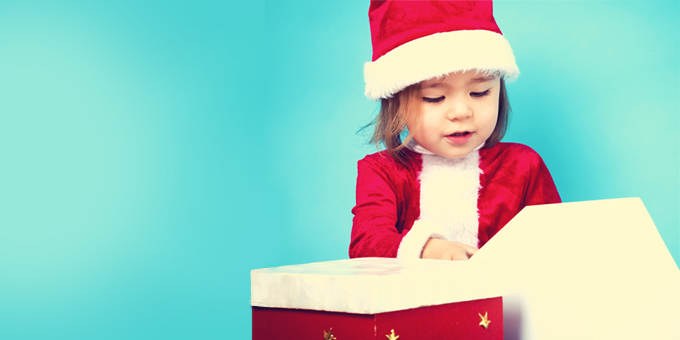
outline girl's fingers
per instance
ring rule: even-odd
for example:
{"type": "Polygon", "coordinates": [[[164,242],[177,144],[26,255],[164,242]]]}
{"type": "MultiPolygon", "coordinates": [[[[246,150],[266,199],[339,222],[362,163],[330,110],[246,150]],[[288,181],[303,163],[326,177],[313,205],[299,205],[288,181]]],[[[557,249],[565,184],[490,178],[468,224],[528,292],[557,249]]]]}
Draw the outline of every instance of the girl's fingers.
{"type": "Polygon", "coordinates": [[[478,250],[479,249],[463,244],[460,245],[465,249],[466,253],[470,256],[475,254],[478,250]]]}
{"type": "Polygon", "coordinates": [[[454,261],[463,261],[468,260],[469,256],[468,258],[467,254],[466,254],[458,252],[455,252],[451,254],[450,259],[454,261]]]}

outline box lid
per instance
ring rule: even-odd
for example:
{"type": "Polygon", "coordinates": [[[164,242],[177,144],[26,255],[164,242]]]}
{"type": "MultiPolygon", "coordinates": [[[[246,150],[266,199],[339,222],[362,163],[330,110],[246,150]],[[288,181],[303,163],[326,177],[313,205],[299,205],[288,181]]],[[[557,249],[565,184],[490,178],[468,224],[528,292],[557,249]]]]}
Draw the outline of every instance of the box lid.
{"type": "Polygon", "coordinates": [[[372,314],[435,305],[501,296],[506,292],[495,268],[487,264],[475,264],[463,261],[419,260],[403,260],[391,258],[360,258],[251,270],[251,302],[252,306],[283,308],[293,308],[364,314],[372,314]]]}
{"type": "Polygon", "coordinates": [[[543,205],[526,207],[470,259],[473,264],[488,262],[500,265],[505,271],[504,279],[510,294],[504,298],[505,315],[519,315],[506,318],[505,338],[526,340],[541,339],[559,340],[564,339],[680,339],[680,272],[643,203],[639,198],[605,200],[543,205]],[[512,323],[513,319],[520,321],[514,333],[512,323]]]}

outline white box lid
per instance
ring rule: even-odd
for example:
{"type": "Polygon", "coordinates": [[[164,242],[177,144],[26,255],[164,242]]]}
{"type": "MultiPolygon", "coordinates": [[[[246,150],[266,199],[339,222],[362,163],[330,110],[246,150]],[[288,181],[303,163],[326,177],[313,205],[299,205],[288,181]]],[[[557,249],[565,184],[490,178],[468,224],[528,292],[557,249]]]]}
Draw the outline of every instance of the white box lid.
{"type": "Polygon", "coordinates": [[[640,198],[626,198],[533,206],[526,207],[470,259],[471,264],[494,263],[504,270],[503,278],[511,295],[504,297],[504,326],[505,339],[531,340],[536,339],[566,340],[613,339],[667,339],[680,340],[680,272],[640,198]],[[520,325],[513,325],[512,320],[518,320],[520,325]]]}
{"type": "Polygon", "coordinates": [[[435,260],[402,260],[391,258],[360,258],[251,270],[251,306],[304,309],[366,314],[371,314],[465,301],[502,296],[506,292],[498,278],[498,271],[485,264],[475,265],[469,262],[458,262],[435,260]]]}

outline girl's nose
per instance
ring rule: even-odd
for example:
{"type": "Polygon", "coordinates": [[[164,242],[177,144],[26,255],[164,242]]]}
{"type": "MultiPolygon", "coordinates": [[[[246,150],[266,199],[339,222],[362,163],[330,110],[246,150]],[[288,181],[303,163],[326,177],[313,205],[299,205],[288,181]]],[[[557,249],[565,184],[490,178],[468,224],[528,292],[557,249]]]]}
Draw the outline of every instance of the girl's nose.
{"type": "Polygon", "coordinates": [[[447,111],[447,118],[450,120],[462,120],[468,118],[472,115],[472,110],[470,105],[464,100],[453,100],[451,104],[447,111]]]}

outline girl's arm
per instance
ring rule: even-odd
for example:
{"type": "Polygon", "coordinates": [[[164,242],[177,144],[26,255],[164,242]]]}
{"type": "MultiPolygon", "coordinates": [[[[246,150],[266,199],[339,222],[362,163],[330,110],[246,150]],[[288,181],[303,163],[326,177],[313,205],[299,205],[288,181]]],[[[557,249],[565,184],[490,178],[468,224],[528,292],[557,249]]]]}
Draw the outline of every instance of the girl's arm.
{"type": "Polygon", "coordinates": [[[350,258],[363,257],[382,257],[429,258],[453,260],[466,260],[475,253],[477,249],[458,242],[448,241],[442,232],[438,230],[436,222],[420,220],[414,221],[419,213],[415,208],[418,203],[417,197],[407,197],[412,191],[408,183],[415,181],[415,174],[382,158],[370,156],[358,162],[358,174],[356,196],[356,206],[351,210],[354,215],[349,254],[350,258]],[[400,234],[398,226],[404,229],[400,234]],[[414,225],[409,229],[410,224],[414,225]]]}
{"type": "Polygon", "coordinates": [[[363,257],[396,257],[398,248],[406,232],[400,234],[396,227],[398,220],[398,200],[405,198],[397,196],[396,188],[398,179],[389,163],[377,161],[369,156],[358,162],[358,171],[356,195],[356,206],[351,210],[354,215],[349,252],[350,258],[363,257]]]}
{"type": "Polygon", "coordinates": [[[535,156],[531,166],[529,182],[527,186],[524,198],[524,206],[557,203],[561,203],[561,199],[555,185],[552,177],[547,167],[540,156],[534,152],[535,156]]]}

